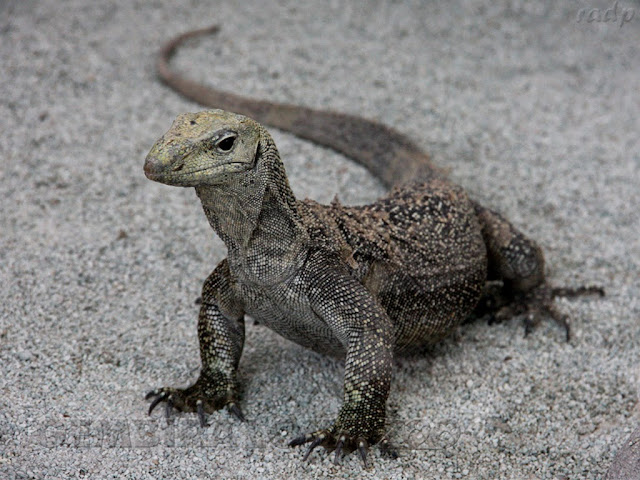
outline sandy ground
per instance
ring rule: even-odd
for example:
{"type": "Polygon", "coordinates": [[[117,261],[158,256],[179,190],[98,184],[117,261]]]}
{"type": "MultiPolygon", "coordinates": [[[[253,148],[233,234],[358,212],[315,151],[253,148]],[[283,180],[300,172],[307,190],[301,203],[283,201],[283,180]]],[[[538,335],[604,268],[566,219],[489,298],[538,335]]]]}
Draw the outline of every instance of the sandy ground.
{"type": "MultiPolygon", "coordinates": [[[[266,1],[224,2],[8,1],[0,3],[0,408],[0,478],[351,478],[601,478],[622,442],[640,421],[640,303],[640,213],[640,2],[357,2],[266,1]],[[161,42],[178,32],[215,23],[224,25],[220,35],[183,49],[175,63],[195,78],[244,94],[338,110],[375,118],[411,135],[477,199],[503,212],[545,247],[550,281],[559,285],[600,284],[607,288],[607,297],[559,301],[560,308],[571,316],[575,338],[567,345],[559,328],[549,320],[525,340],[519,320],[492,326],[477,321],[424,355],[398,360],[388,410],[389,438],[401,448],[399,460],[384,460],[375,448],[367,471],[353,455],[335,467],[324,452],[314,453],[308,463],[301,462],[302,452],[285,446],[294,435],[329,424],[340,406],[343,363],[305,350],[250,322],[240,371],[247,422],[241,425],[224,412],[211,416],[209,429],[200,430],[193,415],[180,415],[168,426],[159,410],[148,418],[144,392],[161,385],[186,385],[197,377],[196,299],[203,280],[225,253],[224,246],[210,231],[193,190],[158,185],[145,179],[141,168],[147,151],[178,113],[200,109],[159,84],[153,73],[153,56],[161,42]]],[[[383,192],[381,186],[363,170],[337,154],[274,131],[297,195],[328,201],[338,192],[345,203],[367,202],[383,192]]]]}

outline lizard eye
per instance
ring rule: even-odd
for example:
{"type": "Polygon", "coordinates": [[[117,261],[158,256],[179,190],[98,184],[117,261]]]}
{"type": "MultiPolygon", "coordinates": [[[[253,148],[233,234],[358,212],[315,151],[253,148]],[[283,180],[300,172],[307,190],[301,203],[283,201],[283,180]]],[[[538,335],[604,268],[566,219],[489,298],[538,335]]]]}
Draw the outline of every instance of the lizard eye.
{"type": "Polygon", "coordinates": [[[229,135],[219,140],[216,144],[217,149],[223,152],[229,152],[233,147],[235,143],[236,137],[235,135],[229,135]]]}

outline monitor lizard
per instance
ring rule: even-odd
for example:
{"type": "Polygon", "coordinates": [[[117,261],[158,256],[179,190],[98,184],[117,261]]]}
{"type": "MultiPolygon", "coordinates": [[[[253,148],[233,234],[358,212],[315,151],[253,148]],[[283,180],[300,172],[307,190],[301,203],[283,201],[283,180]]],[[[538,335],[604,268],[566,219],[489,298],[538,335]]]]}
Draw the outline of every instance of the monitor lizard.
{"type": "Polygon", "coordinates": [[[309,443],[304,459],[319,445],[335,452],[336,464],[342,455],[357,450],[366,466],[368,447],[379,442],[384,436],[386,406],[395,355],[441,340],[474,312],[506,317],[522,313],[546,313],[564,324],[569,337],[567,320],[553,305],[554,296],[604,292],[595,287],[553,288],[545,280],[543,250],[498,213],[480,205],[449,179],[410,138],[382,124],[351,115],[248,98],[196,83],[169,68],[175,49],[187,39],[216,31],[216,27],[193,31],[174,38],[162,48],[156,66],[160,79],[179,93],[214,110],[179,115],[168,132],[155,143],[145,160],[144,171],[148,179],[174,186],[195,187],[210,225],[228,248],[228,255],[204,282],[198,325],[201,361],[200,377],[189,388],[159,388],[148,393],[150,414],[161,401],[170,409],[197,412],[202,426],[206,426],[205,415],[225,407],[242,421],[236,374],[244,343],[244,319],[247,314],[286,338],[319,352],[345,358],[344,399],[334,424],[291,440],[291,447],[309,443]],[[377,202],[363,206],[345,206],[336,201],[328,205],[295,199],[274,141],[261,123],[268,124],[342,153],[362,164],[392,190],[377,202]]]}

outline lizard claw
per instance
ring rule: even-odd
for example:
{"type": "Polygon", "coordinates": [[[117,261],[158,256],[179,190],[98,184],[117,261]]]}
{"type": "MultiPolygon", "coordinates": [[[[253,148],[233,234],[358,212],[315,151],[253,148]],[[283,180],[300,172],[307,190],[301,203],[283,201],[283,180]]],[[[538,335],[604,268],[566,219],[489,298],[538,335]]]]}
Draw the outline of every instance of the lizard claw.
{"type": "Polygon", "coordinates": [[[571,334],[570,317],[558,310],[554,302],[554,298],[561,297],[574,298],[579,296],[590,295],[595,295],[604,296],[605,292],[602,287],[594,286],[580,286],[575,288],[567,287],[552,287],[548,285],[543,285],[530,293],[528,298],[524,300],[525,308],[531,313],[525,319],[525,336],[532,331],[533,327],[540,321],[539,314],[542,313],[549,315],[554,321],[564,329],[566,342],[570,342],[571,334]]]}
{"type": "Polygon", "coordinates": [[[227,407],[230,413],[237,418],[240,422],[245,422],[246,420],[243,413],[239,407],[236,403],[232,402],[227,405],[227,407]]]}
{"type": "Polygon", "coordinates": [[[397,459],[399,456],[396,450],[390,443],[388,440],[389,439],[385,439],[381,441],[380,445],[380,449],[383,456],[393,459],[397,459]]]}
{"type": "Polygon", "coordinates": [[[562,297],[573,298],[578,296],[589,295],[598,295],[603,298],[606,294],[604,288],[599,286],[580,286],[575,288],[569,287],[551,287],[551,295],[553,298],[558,297],[562,297]]]}
{"type": "Polygon", "coordinates": [[[151,415],[154,410],[161,402],[165,401],[165,416],[167,424],[171,423],[171,416],[173,408],[173,403],[171,394],[167,391],[158,390],[154,390],[145,394],[145,399],[149,400],[149,399],[153,398],[153,400],[149,407],[148,415],[151,415]]]}
{"type": "Polygon", "coordinates": [[[345,436],[340,437],[340,438],[336,444],[335,449],[334,464],[337,465],[339,464],[342,452],[342,450],[346,440],[345,436]]]}
{"type": "Polygon", "coordinates": [[[303,457],[303,461],[307,461],[310,455],[318,446],[322,446],[326,449],[332,451],[334,455],[333,462],[337,465],[345,454],[350,453],[356,449],[366,469],[368,465],[367,460],[368,455],[369,443],[365,438],[361,437],[355,438],[347,434],[343,434],[336,438],[329,430],[320,430],[315,432],[299,436],[290,441],[288,445],[292,447],[303,445],[308,443],[309,445],[303,457]]]}
{"type": "Polygon", "coordinates": [[[160,403],[165,402],[165,416],[169,422],[174,409],[183,412],[196,412],[199,420],[200,426],[203,427],[209,426],[206,420],[206,414],[219,410],[226,406],[230,413],[239,420],[244,422],[245,418],[241,410],[230,394],[225,390],[218,392],[214,389],[209,388],[197,381],[195,384],[187,388],[182,389],[174,388],[161,388],[150,391],[146,394],[145,399],[151,401],[148,412],[149,416],[160,403]]]}
{"type": "Polygon", "coordinates": [[[145,395],[145,400],[149,400],[153,398],[153,400],[149,407],[148,411],[148,415],[151,415],[154,409],[163,401],[169,399],[169,392],[163,391],[157,389],[149,392],[145,395]]]}
{"type": "Polygon", "coordinates": [[[165,402],[165,417],[168,425],[169,424],[171,423],[171,415],[173,408],[173,404],[172,399],[170,394],[166,399],[165,402]]]}
{"type": "Polygon", "coordinates": [[[291,447],[294,447],[302,445],[306,443],[310,443],[308,448],[303,457],[303,461],[307,460],[314,449],[319,446],[324,444],[324,446],[328,448],[326,443],[333,441],[333,436],[327,431],[319,431],[313,433],[302,435],[291,440],[288,445],[291,447]]]}
{"type": "Polygon", "coordinates": [[[532,332],[536,325],[540,323],[542,315],[547,315],[563,328],[567,343],[571,338],[571,329],[568,315],[561,313],[557,308],[554,302],[555,298],[560,297],[574,298],[585,295],[594,295],[604,296],[605,292],[603,288],[595,286],[581,286],[576,288],[564,287],[553,287],[547,284],[543,284],[532,290],[517,294],[510,298],[505,296],[499,289],[488,290],[484,300],[478,309],[477,314],[490,314],[490,323],[503,321],[519,315],[526,314],[524,318],[525,332],[525,337],[532,332]]]}
{"type": "Polygon", "coordinates": [[[295,438],[288,443],[289,448],[290,447],[294,447],[302,445],[311,441],[314,439],[313,435],[309,434],[305,434],[295,438]]]}
{"type": "Polygon", "coordinates": [[[198,417],[200,422],[200,428],[204,428],[210,425],[206,421],[204,408],[202,400],[198,400],[196,403],[198,417]]]}
{"type": "Polygon", "coordinates": [[[307,460],[309,456],[315,448],[324,442],[324,438],[325,437],[321,436],[312,441],[308,448],[303,457],[303,461],[307,460]]]}
{"type": "Polygon", "coordinates": [[[366,469],[368,465],[367,463],[368,443],[365,439],[361,438],[358,442],[358,452],[365,468],[366,469]]]}

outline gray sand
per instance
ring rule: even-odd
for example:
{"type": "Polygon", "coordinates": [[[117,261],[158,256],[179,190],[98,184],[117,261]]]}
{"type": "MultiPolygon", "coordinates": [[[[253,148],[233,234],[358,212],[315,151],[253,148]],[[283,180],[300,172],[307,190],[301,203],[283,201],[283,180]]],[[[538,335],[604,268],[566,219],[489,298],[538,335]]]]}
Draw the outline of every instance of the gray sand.
{"type": "MultiPolygon", "coordinates": [[[[0,199],[0,478],[349,478],[353,473],[365,478],[601,478],[621,444],[639,423],[640,283],[640,143],[640,2],[622,2],[603,20],[607,2],[441,2],[359,2],[346,8],[337,2],[285,1],[206,2],[8,1],[0,3],[0,199]],[[520,320],[492,326],[477,322],[423,355],[398,360],[389,407],[389,438],[401,448],[399,460],[383,460],[375,448],[368,472],[352,454],[337,468],[321,450],[302,463],[302,451],[286,447],[287,440],[303,432],[328,425],[340,406],[342,362],[309,352],[250,322],[240,373],[248,422],[241,425],[224,412],[211,416],[209,429],[199,430],[193,415],[180,415],[167,427],[161,409],[147,418],[144,392],[160,385],[185,385],[196,378],[199,365],[195,324],[200,284],[226,250],[210,231],[193,190],[156,185],[145,178],[141,169],[146,152],[178,113],[200,109],[159,84],[153,72],[153,55],[160,43],[177,32],[218,22],[225,26],[220,35],[184,49],[175,62],[193,77],[245,94],[360,114],[387,123],[415,138],[477,198],[505,214],[544,245],[551,282],[560,285],[602,284],[608,297],[559,301],[560,308],[572,317],[574,339],[564,344],[559,326],[547,320],[526,340],[520,320]]],[[[296,194],[329,202],[338,191],[344,203],[372,201],[383,189],[365,171],[337,154],[275,131],[296,194]]]]}

